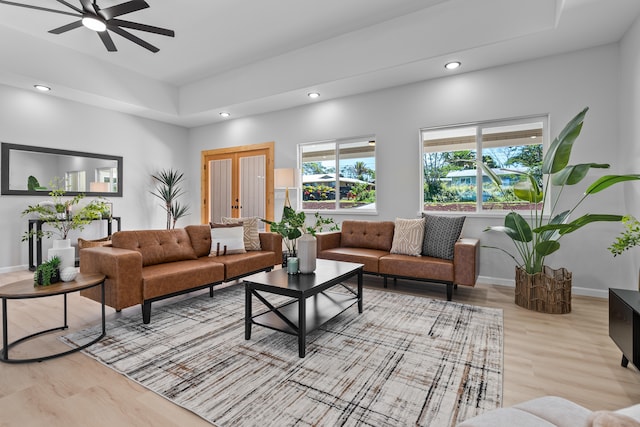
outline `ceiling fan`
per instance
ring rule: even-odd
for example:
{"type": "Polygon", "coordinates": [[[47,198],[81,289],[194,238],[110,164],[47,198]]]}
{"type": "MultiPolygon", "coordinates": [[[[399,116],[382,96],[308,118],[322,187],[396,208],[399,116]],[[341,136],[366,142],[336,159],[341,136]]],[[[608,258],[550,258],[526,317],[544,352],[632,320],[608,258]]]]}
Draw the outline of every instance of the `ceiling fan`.
{"type": "Polygon", "coordinates": [[[144,0],[133,0],[117,5],[101,9],[97,4],[96,0],[80,0],[81,8],[73,5],[63,0],[55,0],[73,10],[77,13],[24,4],[8,1],[0,0],[0,3],[10,5],[57,13],[81,18],[81,19],[51,30],[48,33],[60,34],[76,28],[84,26],[96,32],[109,52],[118,51],[108,31],[115,33],[153,52],[159,52],[158,48],[122,28],[127,28],[171,37],[175,36],[175,31],[152,26],[118,19],[116,17],[147,8],[149,4],[144,0]]]}

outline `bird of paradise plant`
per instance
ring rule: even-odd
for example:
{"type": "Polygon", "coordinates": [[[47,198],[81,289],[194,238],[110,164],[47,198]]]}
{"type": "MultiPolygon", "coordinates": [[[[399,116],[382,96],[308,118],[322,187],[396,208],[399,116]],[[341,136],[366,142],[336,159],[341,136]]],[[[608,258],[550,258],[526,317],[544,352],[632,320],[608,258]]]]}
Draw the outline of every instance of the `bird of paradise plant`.
{"type": "MultiPolygon", "coordinates": [[[[531,173],[508,169],[510,173],[524,175],[525,179],[514,185],[513,192],[518,199],[532,203],[535,207],[531,209],[529,220],[525,219],[520,213],[513,211],[506,215],[503,226],[489,226],[484,231],[497,231],[505,234],[513,241],[519,259],[507,250],[491,246],[487,247],[503,251],[515,261],[517,266],[532,274],[543,272],[545,257],[560,250],[560,238],[594,222],[611,221],[618,222],[623,220],[623,215],[607,214],[585,214],[573,220],[569,218],[587,197],[600,192],[617,183],[635,180],[640,180],[640,174],[606,175],[596,179],[570,209],[557,213],[558,203],[566,186],[578,184],[586,177],[588,171],[593,168],[609,168],[610,164],[590,163],[569,165],[569,159],[574,143],[580,134],[588,106],[573,118],[553,141],[543,159],[542,174],[546,177],[541,185],[531,173]],[[557,191],[552,192],[553,197],[549,196],[549,190],[552,185],[557,191]]],[[[504,193],[500,177],[485,164],[480,161],[480,166],[498,188],[504,193]]]]}

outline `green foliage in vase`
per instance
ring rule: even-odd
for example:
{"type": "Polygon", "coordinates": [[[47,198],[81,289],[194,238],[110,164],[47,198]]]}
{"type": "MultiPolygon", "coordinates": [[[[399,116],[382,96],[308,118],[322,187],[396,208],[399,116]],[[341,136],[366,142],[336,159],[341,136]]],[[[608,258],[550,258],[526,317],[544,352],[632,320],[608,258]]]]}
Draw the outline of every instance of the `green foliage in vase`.
{"type": "Polygon", "coordinates": [[[292,207],[284,206],[283,213],[281,220],[277,222],[262,219],[260,220],[270,225],[270,230],[281,235],[289,254],[297,254],[297,239],[305,232],[314,235],[326,226],[330,226],[330,230],[339,230],[339,226],[334,222],[333,218],[324,218],[318,212],[314,213],[315,221],[311,226],[306,226],[306,214],[302,211],[297,213],[292,207]]]}
{"type": "Polygon", "coordinates": [[[54,256],[36,267],[34,274],[34,285],[39,285],[46,286],[52,284],[52,279],[56,274],[58,272],[61,261],[58,256],[54,256]]]}
{"type": "Polygon", "coordinates": [[[70,231],[75,230],[83,230],[85,226],[94,220],[102,218],[102,213],[108,209],[105,202],[101,200],[94,200],[78,209],[73,207],[77,206],[84,197],[84,194],[79,194],[70,198],[65,198],[64,181],[56,177],[52,182],[49,183],[51,190],[49,193],[51,200],[49,204],[42,204],[30,205],[22,211],[22,216],[33,214],[38,215],[40,219],[46,221],[46,225],[54,230],[45,229],[39,232],[32,230],[24,233],[22,237],[22,241],[26,241],[31,237],[39,238],[56,236],[61,239],[67,239],[70,231]]]}
{"type": "MultiPolygon", "coordinates": [[[[560,212],[556,212],[560,200],[566,200],[562,193],[565,187],[577,184],[585,178],[591,168],[609,168],[609,164],[591,163],[569,165],[571,150],[581,131],[588,108],[585,108],[570,121],[553,141],[543,160],[542,172],[545,177],[544,188],[532,174],[513,170],[507,171],[516,174],[523,175],[525,179],[515,185],[513,189],[516,197],[521,200],[541,205],[540,209],[532,208],[528,221],[517,212],[513,211],[506,215],[503,226],[488,227],[485,231],[495,231],[503,233],[511,239],[516,249],[518,259],[509,251],[501,248],[491,247],[502,251],[511,257],[517,265],[530,274],[542,272],[545,258],[560,249],[559,241],[562,236],[572,233],[593,222],[611,221],[616,222],[622,221],[623,215],[587,213],[575,219],[569,219],[573,213],[588,196],[598,193],[618,183],[640,179],[639,174],[617,175],[605,175],[594,181],[570,209],[560,212]],[[549,197],[549,188],[554,186],[553,197],[549,197]]],[[[479,163],[485,174],[503,191],[501,179],[485,163],[479,163]]]]}

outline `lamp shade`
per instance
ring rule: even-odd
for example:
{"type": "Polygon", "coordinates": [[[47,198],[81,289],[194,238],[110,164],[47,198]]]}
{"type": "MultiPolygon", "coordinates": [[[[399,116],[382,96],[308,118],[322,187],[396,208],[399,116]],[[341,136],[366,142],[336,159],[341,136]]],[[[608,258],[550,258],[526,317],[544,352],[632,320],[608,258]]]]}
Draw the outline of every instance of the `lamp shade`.
{"type": "Polygon", "coordinates": [[[297,169],[293,168],[282,168],[274,170],[274,188],[288,188],[296,186],[297,174],[297,169]]]}

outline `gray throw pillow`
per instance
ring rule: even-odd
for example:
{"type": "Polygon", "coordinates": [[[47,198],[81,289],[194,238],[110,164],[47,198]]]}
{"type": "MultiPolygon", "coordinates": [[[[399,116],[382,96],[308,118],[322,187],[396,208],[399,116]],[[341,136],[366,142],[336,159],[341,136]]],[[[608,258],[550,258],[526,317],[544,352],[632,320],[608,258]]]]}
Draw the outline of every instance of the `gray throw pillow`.
{"type": "Polygon", "coordinates": [[[454,254],[454,247],[456,242],[460,236],[466,216],[450,217],[422,214],[425,219],[425,229],[422,252],[422,255],[444,259],[453,260],[454,254]]]}

